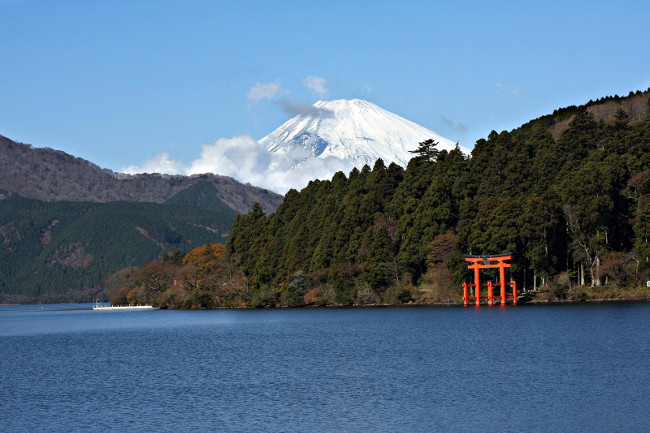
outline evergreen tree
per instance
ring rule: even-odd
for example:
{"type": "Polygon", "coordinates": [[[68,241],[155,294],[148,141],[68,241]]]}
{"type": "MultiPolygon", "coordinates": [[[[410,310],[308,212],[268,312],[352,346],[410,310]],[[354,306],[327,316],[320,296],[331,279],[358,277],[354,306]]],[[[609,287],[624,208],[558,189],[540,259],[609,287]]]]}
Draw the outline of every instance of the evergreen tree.
{"type": "Polygon", "coordinates": [[[417,155],[414,157],[416,160],[420,160],[428,162],[434,162],[437,158],[440,152],[437,148],[438,143],[432,139],[428,139],[419,143],[419,147],[414,150],[409,152],[417,155]]]}

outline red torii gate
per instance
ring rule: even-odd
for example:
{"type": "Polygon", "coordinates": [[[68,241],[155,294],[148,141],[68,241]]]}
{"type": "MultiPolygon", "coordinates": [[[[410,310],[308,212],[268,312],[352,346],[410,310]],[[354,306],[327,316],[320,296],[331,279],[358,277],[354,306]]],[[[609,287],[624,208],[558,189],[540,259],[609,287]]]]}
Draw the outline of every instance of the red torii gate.
{"type": "MultiPolygon", "coordinates": [[[[512,265],[506,262],[512,259],[512,253],[497,255],[466,255],[465,260],[470,263],[468,269],[474,269],[474,284],[463,283],[463,297],[464,305],[467,306],[469,300],[475,300],[475,305],[479,307],[481,300],[481,296],[480,269],[499,268],[500,304],[505,305],[508,298],[513,299],[513,305],[517,305],[517,290],[516,281],[506,283],[505,278],[505,268],[512,265]],[[468,287],[474,287],[474,297],[468,297],[468,287]],[[512,285],[512,294],[507,296],[506,292],[506,285],[512,285]]],[[[487,283],[488,293],[487,300],[489,305],[493,305],[494,301],[493,284],[491,281],[487,283]]]]}

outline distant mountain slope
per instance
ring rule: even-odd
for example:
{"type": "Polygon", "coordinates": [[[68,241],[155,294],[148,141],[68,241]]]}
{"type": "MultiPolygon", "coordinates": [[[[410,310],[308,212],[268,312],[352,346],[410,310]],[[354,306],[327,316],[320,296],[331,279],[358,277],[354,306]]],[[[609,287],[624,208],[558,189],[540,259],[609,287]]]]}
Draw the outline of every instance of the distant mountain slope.
{"type": "Polygon", "coordinates": [[[200,180],[182,191],[180,191],[164,203],[171,205],[195,207],[227,214],[232,214],[233,219],[235,215],[234,210],[221,201],[215,199],[217,193],[215,185],[207,180],[200,180]]]}
{"type": "Polygon", "coordinates": [[[237,212],[222,204],[218,205],[210,200],[206,202],[204,197],[214,193],[214,186],[206,180],[180,192],[167,203],[138,203],[121,201],[106,203],[76,202],[44,202],[6,193],[0,203],[0,293],[36,297],[63,295],[103,286],[107,277],[115,271],[130,266],[137,266],[177,250],[186,251],[209,242],[225,242],[237,212]]]}
{"type": "MultiPolygon", "coordinates": [[[[595,101],[589,101],[585,106],[586,110],[593,116],[595,121],[602,121],[609,122],[613,121],[619,110],[625,111],[629,116],[629,123],[635,123],[641,121],[650,113],[650,91],[647,90],[643,92],[639,91],[630,93],[627,97],[621,97],[617,96],[600,98],[595,101]]],[[[554,113],[534,120],[523,126],[525,127],[533,123],[547,123],[549,130],[556,141],[568,127],[575,117],[579,107],[574,106],[570,106],[553,111],[554,113]]]]}
{"type": "Polygon", "coordinates": [[[29,145],[18,143],[0,134],[0,190],[16,193],[24,197],[47,201],[76,201],[101,202],[120,201],[162,203],[181,191],[201,181],[206,181],[215,186],[215,198],[225,203],[231,208],[240,213],[248,212],[254,203],[258,201],[267,212],[273,212],[282,201],[282,196],[271,191],[240,183],[229,177],[210,174],[190,176],[150,174],[128,175],[116,173],[99,167],[92,163],[60,151],[47,148],[33,148],[29,145]]]}
{"type": "Polygon", "coordinates": [[[231,178],[209,174],[188,177],[147,174],[131,176],[115,173],[60,151],[35,148],[0,136],[0,265],[0,304],[7,295],[15,295],[10,302],[56,299],[60,301],[77,300],[85,290],[95,294],[105,283],[106,277],[120,269],[157,259],[176,250],[186,251],[209,242],[225,242],[237,214],[248,212],[256,201],[269,213],[278,207],[284,197],[270,191],[240,183],[231,178]]]}
{"type": "MultiPolygon", "coordinates": [[[[313,157],[323,159],[334,157],[351,162],[353,166],[361,167],[365,164],[372,166],[379,157],[387,164],[394,162],[405,167],[413,156],[409,151],[417,148],[419,142],[432,139],[439,143],[438,149],[450,151],[456,147],[456,143],[441,136],[436,133],[388,111],[368,101],[357,99],[351,100],[318,101],[308,113],[297,115],[259,141],[270,151],[293,158],[296,166],[313,157]]],[[[462,153],[469,154],[468,149],[461,147],[462,153]]]]}

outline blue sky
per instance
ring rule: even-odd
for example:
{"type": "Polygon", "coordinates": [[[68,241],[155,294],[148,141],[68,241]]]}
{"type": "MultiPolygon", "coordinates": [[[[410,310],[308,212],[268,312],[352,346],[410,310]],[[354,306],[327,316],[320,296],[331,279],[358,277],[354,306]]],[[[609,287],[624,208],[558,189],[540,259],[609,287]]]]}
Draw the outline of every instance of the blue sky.
{"type": "Polygon", "coordinates": [[[291,117],[291,103],[311,104],[320,99],[363,98],[470,148],[492,130],[509,130],[561,107],[650,87],[650,1],[353,1],[143,1],[0,0],[0,134],[18,141],[62,150],[116,171],[148,161],[161,154],[187,165],[198,158],[204,146],[243,135],[258,140],[291,117]]]}

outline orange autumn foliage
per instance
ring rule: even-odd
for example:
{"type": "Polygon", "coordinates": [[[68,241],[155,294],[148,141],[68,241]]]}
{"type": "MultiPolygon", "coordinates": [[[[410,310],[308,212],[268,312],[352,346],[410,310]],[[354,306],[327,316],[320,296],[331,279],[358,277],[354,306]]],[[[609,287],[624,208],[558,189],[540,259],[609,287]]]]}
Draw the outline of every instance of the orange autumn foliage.
{"type": "Polygon", "coordinates": [[[183,265],[196,263],[200,258],[207,258],[206,256],[213,259],[217,259],[223,256],[225,252],[225,245],[218,243],[208,243],[208,244],[195,248],[186,254],[182,261],[183,265]]]}
{"type": "Polygon", "coordinates": [[[310,305],[318,301],[320,297],[321,291],[319,288],[312,288],[305,293],[304,297],[305,305],[310,305]]]}

